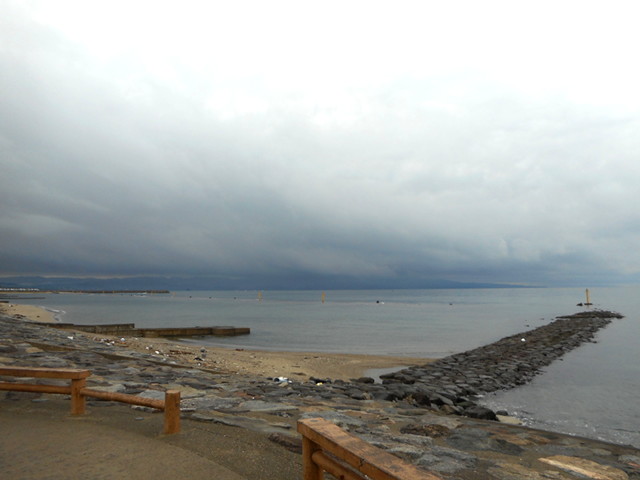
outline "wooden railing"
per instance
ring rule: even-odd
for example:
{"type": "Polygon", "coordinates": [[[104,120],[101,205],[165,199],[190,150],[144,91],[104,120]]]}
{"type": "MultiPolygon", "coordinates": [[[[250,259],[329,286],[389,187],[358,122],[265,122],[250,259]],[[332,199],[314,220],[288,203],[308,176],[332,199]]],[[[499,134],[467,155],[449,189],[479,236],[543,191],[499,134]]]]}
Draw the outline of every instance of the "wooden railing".
{"type": "Polygon", "coordinates": [[[70,380],[70,385],[65,386],[55,385],[42,385],[27,383],[0,382],[0,390],[62,394],[71,395],[71,414],[76,415],[84,414],[86,409],[86,398],[90,397],[148,407],[164,411],[164,434],[172,434],[180,432],[180,392],[176,390],[166,390],[164,400],[147,398],[133,395],[95,390],[86,387],[86,380],[91,374],[90,370],[55,368],[33,367],[14,367],[0,366],[0,376],[9,376],[29,378],[41,378],[64,379],[70,380]]]}
{"type": "Polygon", "coordinates": [[[341,480],[442,480],[440,477],[420,469],[350,434],[334,424],[321,418],[311,418],[298,420],[298,431],[303,437],[303,462],[304,480],[322,480],[324,471],[341,480]]]}

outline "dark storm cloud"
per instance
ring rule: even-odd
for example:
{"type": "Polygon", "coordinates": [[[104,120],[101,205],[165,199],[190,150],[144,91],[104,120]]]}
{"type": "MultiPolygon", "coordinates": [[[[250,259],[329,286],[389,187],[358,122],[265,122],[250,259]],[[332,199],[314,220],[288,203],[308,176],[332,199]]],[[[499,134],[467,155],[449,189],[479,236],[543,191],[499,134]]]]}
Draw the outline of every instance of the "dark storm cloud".
{"type": "MultiPolygon", "coordinates": [[[[2,168],[0,223],[0,263],[3,274],[112,275],[216,275],[230,277],[343,276],[419,284],[432,278],[534,284],[633,281],[640,270],[640,258],[633,250],[638,241],[639,122],[636,67],[609,63],[607,54],[593,54],[619,73],[591,75],[579,49],[573,52],[577,64],[569,68],[562,60],[570,49],[554,31],[535,49],[527,31],[509,42],[490,37],[438,38],[447,31],[407,33],[388,24],[392,34],[379,41],[377,28],[384,24],[385,9],[372,5],[373,19],[361,34],[372,44],[350,41],[348,25],[338,25],[335,36],[320,42],[317,27],[291,26],[271,11],[273,24],[301,37],[279,36],[258,23],[244,36],[221,37],[233,31],[221,23],[207,27],[192,3],[177,13],[161,7],[146,28],[140,22],[144,4],[135,3],[127,24],[116,24],[119,3],[112,10],[73,3],[77,19],[44,3],[30,7],[8,1],[2,5],[4,19],[0,35],[0,149],[2,168]]],[[[589,49],[588,27],[575,27],[589,49]]],[[[626,48],[617,34],[610,47],[626,48]]],[[[215,12],[223,14],[238,21],[240,12],[215,12]]],[[[347,11],[354,21],[361,14],[347,11]]]]}

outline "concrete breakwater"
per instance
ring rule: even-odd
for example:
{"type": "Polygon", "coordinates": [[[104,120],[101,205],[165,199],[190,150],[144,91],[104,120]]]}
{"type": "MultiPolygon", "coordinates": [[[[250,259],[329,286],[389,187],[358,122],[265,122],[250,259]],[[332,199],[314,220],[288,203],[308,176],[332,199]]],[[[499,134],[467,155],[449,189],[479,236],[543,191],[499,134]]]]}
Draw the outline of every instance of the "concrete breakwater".
{"type": "Polygon", "coordinates": [[[97,333],[107,335],[126,336],[149,337],[179,337],[202,336],[232,336],[250,334],[250,328],[246,327],[219,326],[207,327],[179,327],[157,328],[136,328],[134,323],[112,324],[86,325],[80,325],[68,323],[46,324],[53,328],[77,330],[89,333],[97,333]]]}
{"type": "MultiPolygon", "coordinates": [[[[96,289],[65,289],[61,290],[57,289],[18,288],[1,288],[0,292],[23,294],[24,293],[41,293],[64,294],[68,293],[79,294],[126,294],[135,295],[158,294],[170,294],[171,292],[165,289],[151,290],[138,290],[120,289],[116,290],[96,289]]],[[[21,299],[25,297],[17,297],[21,299]]]]}

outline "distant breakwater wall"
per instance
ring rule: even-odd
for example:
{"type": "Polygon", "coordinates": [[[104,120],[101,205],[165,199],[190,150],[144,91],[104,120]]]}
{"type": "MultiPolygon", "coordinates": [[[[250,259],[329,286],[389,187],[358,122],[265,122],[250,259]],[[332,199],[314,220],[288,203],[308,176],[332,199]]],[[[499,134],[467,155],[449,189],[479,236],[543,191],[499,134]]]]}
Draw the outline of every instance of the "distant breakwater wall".
{"type": "Polygon", "coordinates": [[[180,327],[158,328],[136,328],[134,323],[114,324],[88,325],[79,325],[67,323],[46,324],[52,328],[72,329],[90,333],[94,333],[107,335],[149,337],[179,337],[202,336],[232,336],[250,334],[250,328],[246,327],[219,326],[207,327],[180,327]]]}
{"type": "MultiPolygon", "coordinates": [[[[130,294],[134,295],[153,294],[167,294],[172,293],[168,290],[130,290],[126,289],[114,290],[110,290],[102,289],[98,290],[76,289],[66,289],[62,290],[56,289],[19,288],[2,288],[0,292],[5,293],[28,293],[32,294],[49,293],[56,294],[65,293],[88,294],[130,294]]],[[[24,297],[15,297],[18,298],[26,298],[24,297]]]]}

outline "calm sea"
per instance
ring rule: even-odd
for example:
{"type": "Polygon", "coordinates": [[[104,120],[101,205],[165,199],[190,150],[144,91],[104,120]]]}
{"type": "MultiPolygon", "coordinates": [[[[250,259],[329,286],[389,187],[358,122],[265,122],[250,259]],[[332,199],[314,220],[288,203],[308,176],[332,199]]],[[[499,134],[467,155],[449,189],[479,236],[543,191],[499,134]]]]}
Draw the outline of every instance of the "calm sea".
{"type": "MultiPolygon", "coordinates": [[[[61,321],[87,324],[132,322],[141,327],[230,325],[251,328],[250,336],[189,340],[210,345],[275,350],[362,353],[416,357],[441,357],[487,344],[509,335],[535,328],[550,322],[556,316],[580,311],[576,304],[585,300],[584,289],[566,288],[522,289],[510,289],[327,291],[324,304],[319,291],[189,291],[166,295],[102,295],[52,294],[43,299],[22,300],[21,303],[39,305],[57,312],[61,321]]],[[[596,343],[582,346],[551,365],[528,386],[489,396],[483,401],[495,409],[505,409],[521,418],[530,426],[579,435],[640,447],[640,350],[637,344],[640,337],[640,287],[591,288],[593,307],[618,311],[626,316],[599,332],[596,343]]]]}

